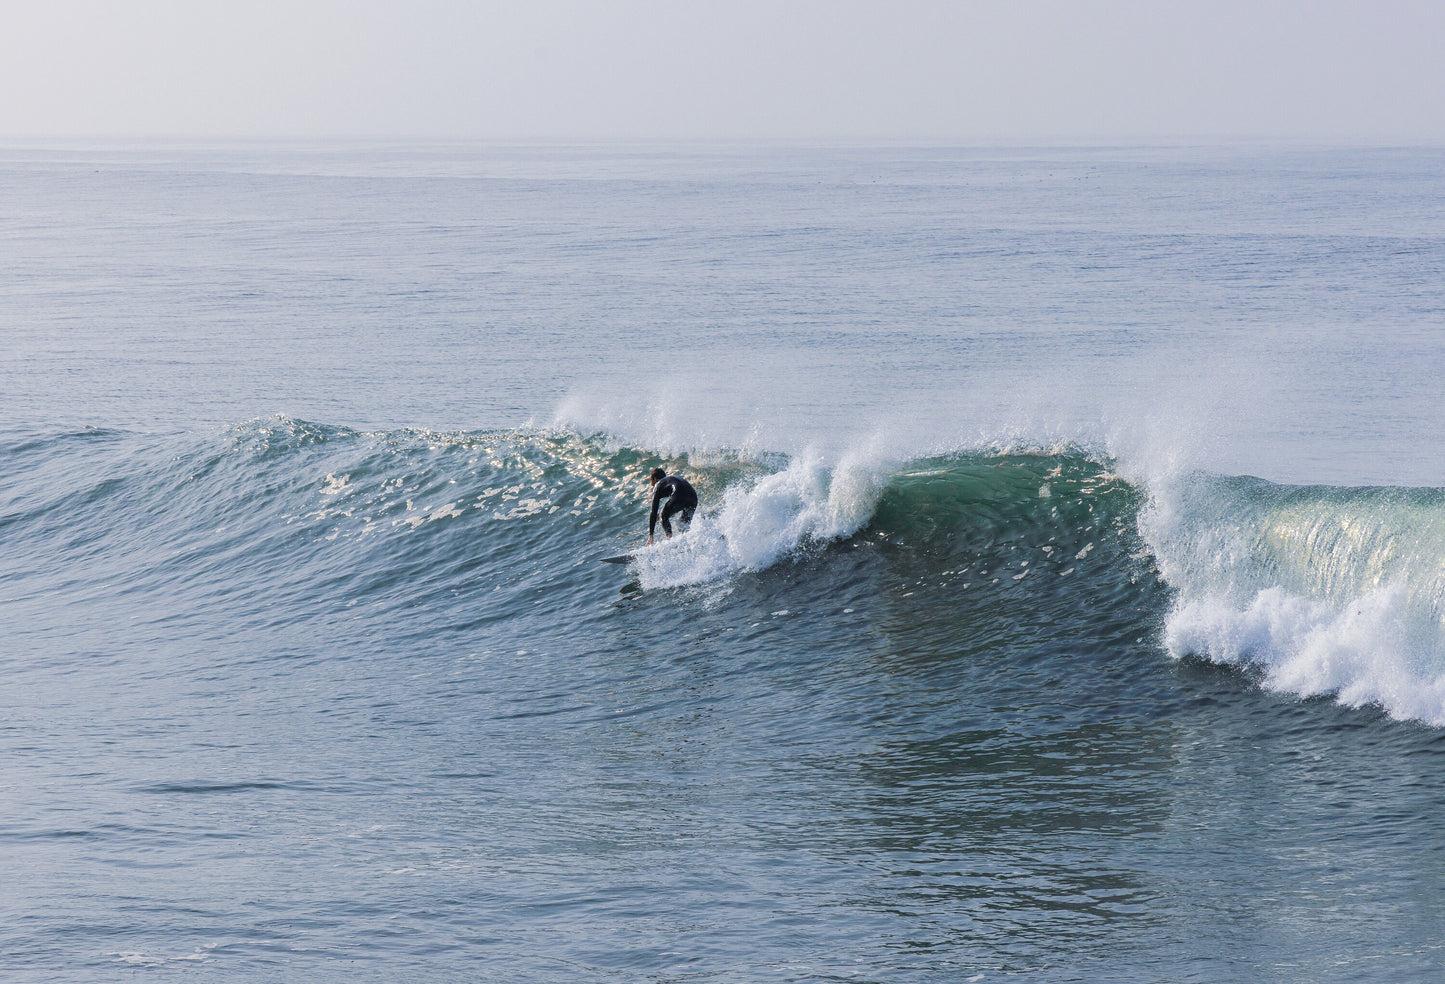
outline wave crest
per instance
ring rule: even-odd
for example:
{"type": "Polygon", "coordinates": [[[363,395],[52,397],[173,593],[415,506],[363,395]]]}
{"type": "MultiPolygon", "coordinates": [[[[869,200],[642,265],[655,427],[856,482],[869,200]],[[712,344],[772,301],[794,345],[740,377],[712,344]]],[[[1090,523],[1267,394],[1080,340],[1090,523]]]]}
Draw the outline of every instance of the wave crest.
{"type": "Polygon", "coordinates": [[[1332,694],[1350,707],[1376,703],[1393,716],[1445,725],[1445,496],[1437,489],[1281,487],[1253,479],[1192,476],[1189,481],[1157,489],[1139,522],[1165,578],[1178,593],[1165,630],[1165,647],[1175,658],[1196,655],[1220,662],[1259,666],[1269,687],[1303,695],[1332,694]]]}

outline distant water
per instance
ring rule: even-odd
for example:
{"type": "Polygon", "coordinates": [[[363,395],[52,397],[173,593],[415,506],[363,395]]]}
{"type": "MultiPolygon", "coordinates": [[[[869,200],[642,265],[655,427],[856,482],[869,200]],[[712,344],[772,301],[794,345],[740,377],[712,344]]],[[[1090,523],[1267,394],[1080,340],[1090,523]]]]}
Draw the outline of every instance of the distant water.
{"type": "Polygon", "coordinates": [[[1429,981],[1445,970],[1445,446],[1439,378],[1445,363],[1445,151],[1229,147],[944,150],[912,147],[74,146],[0,148],[0,674],[0,978],[21,980],[1032,981],[1429,981]],[[645,473],[657,465],[690,477],[703,497],[693,528],[622,567],[597,563],[646,536],[645,473]]]}

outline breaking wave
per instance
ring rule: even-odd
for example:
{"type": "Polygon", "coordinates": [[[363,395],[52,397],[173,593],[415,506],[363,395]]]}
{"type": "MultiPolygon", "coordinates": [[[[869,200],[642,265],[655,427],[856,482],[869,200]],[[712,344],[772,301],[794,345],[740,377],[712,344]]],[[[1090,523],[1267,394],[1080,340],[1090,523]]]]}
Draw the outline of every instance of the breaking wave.
{"type": "MultiPolygon", "coordinates": [[[[553,608],[570,625],[569,599],[614,595],[618,569],[595,563],[602,556],[636,550],[625,577],[637,593],[704,590],[720,599],[743,580],[788,575],[815,578],[823,595],[844,585],[917,593],[944,632],[974,630],[981,619],[1002,639],[1025,618],[1085,610],[1127,638],[1152,637],[1163,655],[1249,667],[1272,690],[1381,706],[1391,715],[1445,726],[1445,489],[1286,487],[1250,478],[1195,474],[1154,482],[1130,482],[1103,456],[1071,448],[1032,451],[970,450],[904,461],[871,447],[836,459],[711,449],[665,454],[570,430],[371,433],[282,418],[241,423],[220,434],[159,437],[107,431],[11,435],[0,441],[0,524],[12,583],[45,581],[49,590],[113,595],[116,609],[147,593],[178,619],[203,611],[294,627],[294,635],[365,631],[364,622],[337,622],[337,611],[399,612],[427,606],[459,628],[506,618],[520,606],[553,608]],[[700,490],[702,506],[690,529],[645,551],[648,471],[657,465],[686,475],[700,490]]],[[[43,605],[44,590],[11,601],[43,605]]]]}

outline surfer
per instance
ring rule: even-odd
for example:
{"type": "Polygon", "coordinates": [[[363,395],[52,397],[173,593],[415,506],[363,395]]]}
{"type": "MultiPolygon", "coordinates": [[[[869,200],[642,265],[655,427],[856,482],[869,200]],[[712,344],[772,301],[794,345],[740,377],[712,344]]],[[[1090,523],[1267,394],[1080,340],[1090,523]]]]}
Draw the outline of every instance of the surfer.
{"type": "Polygon", "coordinates": [[[669,499],[668,504],[662,510],[660,518],[666,537],[671,538],[672,534],[671,517],[676,515],[681,526],[689,525],[698,504],[697,493],[687,481],[678,476],[668,476],[662,467],[652,469],[650,476],[650,484],[653,488],[647,545],[652,545],[656,525],[659,518],[659,507],[663,499],[669,499]]]}

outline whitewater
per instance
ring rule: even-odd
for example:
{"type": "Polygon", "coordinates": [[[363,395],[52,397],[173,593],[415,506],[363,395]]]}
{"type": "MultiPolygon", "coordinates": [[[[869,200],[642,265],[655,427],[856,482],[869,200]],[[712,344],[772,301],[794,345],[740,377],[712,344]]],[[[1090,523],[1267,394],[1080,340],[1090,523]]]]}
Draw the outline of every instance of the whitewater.
{"type": "Polygon", "coordinates": [[[241,145],[10,145],[0,148],[0,331],[0,845],[0,974],[18,979],[617,980],[1430,980],[1445,967],[1440,772],[1445,757],[1445,446],[1436,381],[1445,343],[1445,156],[1436,150],[1280,147],[998,148],[739,146],[241,145]],[[686,475],[702,499],[690,529],[644,550],[651,468],[686,475]]]}

